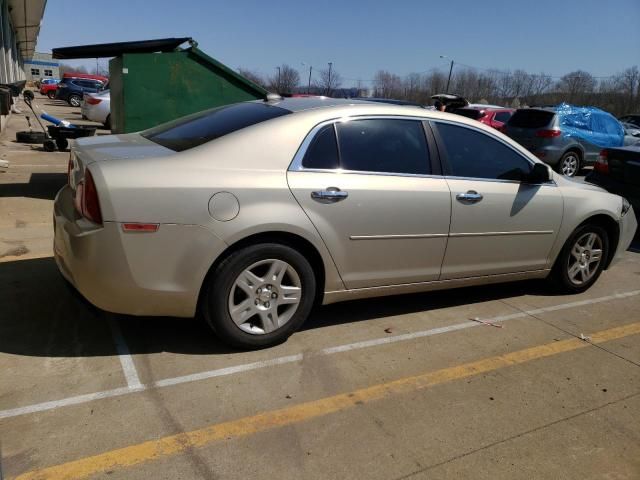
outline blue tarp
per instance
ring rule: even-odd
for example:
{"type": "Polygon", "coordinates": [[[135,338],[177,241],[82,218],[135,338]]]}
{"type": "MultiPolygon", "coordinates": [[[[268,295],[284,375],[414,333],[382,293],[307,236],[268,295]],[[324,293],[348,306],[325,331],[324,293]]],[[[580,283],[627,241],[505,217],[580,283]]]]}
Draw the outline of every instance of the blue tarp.
{"type": "Polygon", "coordinates": [[[556,109],[563,132],[563,136],[581,139],[603,148],[624,146],[624,129],[618,120],[610,114],[604,111],[594,107],[578,107],[564,103],[562,103],[556,109]]]}

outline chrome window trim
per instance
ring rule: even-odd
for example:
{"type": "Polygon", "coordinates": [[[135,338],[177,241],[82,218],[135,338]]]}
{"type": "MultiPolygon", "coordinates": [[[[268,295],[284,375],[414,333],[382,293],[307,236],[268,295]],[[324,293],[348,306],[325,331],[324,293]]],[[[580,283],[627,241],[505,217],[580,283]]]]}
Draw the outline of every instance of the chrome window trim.
{"type": "MultiPolygon", "coordinates": [[[[330,169],[316,169],[303,167],[302,162],[311,143],[319,131],[328,124],[334,124],[334,129],[337,124],[355,120],[381,119],[404,120],[409,120],[421,122],[430,121],[432,117],[426,117],[406,115],[380,115],[365,114],[361,115],[354,115],[343,117],[338,117],[321,122],[311,129],[301,144],[292,161],[287,171],[301,171],[310,172],[333,173],[355,174],[406,177],[429,178],[443,178],[443,175],[425,174],[414,174],[395,172],[378,172],[354,170],[330,169]]],[[[427,152],[431,155],[429,148],[429,140],[425,131],[425,139],[427,146],[427,152]]],[[[338,141],[337,130],[336,132],[336,141],[338,141]]],[[[430,162],[430,158],[425,159],[430,162]]]]}
{"type": "Polygon", "coordinates": [[[350,240],[369,240],[392,239],[410,239],[433,238],[438,238],[447,237],[450,235],[447,233],[436,233],[434,234],[399,234],[377,235],[350,235],[350,240]]]}

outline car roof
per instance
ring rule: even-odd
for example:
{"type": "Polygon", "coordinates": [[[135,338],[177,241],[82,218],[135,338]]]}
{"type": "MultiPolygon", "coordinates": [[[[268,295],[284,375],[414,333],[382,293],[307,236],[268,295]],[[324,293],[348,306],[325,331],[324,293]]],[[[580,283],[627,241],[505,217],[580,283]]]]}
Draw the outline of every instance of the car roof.
{"type": "Polygon", "coordinates": [[[354,105],[359,105],[374,102],[367,102],[363,100],[349,99],[343,99],[327,97],[321,96],[323,97],[292,97],[280,98],[276,100],[271,100],[267,102],[263,100],[257,100],[254,102],[262,102],[288,110],[292,112],[298,112],[320,108],[354,105]]]}

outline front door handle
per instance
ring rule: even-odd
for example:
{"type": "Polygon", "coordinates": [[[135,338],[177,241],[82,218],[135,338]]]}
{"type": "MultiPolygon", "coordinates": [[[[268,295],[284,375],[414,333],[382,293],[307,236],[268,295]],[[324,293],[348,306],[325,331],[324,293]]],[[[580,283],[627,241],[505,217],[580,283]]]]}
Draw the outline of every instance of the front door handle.
{"type": "Polygon", "coordinates": [[[335,203],[343,200],[348,197],[348,192],[342,191],[336,187],[328,187],[327,189],[320,191],[311,191],[311,198],[321,203],[335,203]]]}
{"type": "Polygon", "coordinates": [[[456,195],[456,199],[461,202],[467,204],[471,204],[479,202],[483,199],[483,195],[474,190],[470,190],[465,193],[460,193],[456,195]]]}

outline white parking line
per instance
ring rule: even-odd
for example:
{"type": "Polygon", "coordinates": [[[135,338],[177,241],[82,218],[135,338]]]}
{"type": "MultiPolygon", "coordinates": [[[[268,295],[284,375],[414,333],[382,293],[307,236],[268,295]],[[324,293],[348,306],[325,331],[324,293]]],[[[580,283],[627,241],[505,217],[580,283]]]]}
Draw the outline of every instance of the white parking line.
{"type": "Polygon", "coordinates": [[[129,389],[139,390],[142,386],[138,376],[136,368],[120,329],[116,319],[111,314],[107,314],[113,337],[126,381],[129,389]]]}
{"type": "MultiPolygon", "coordinates": [[[[218,369],[187,375],[159,380],[151,384],[141,385],[134,367],[135,380],[130,383],[127,375],[128,387],[119,388],[21,407],[0,411],[0,419],[14,417],[27,414],[52,410],[72,405],[76,405],[101,399],[125,395],[154,388],[160,388],[193,382],[222,376],[226,376],[273,366],[299,362],[303,360],[304,356],[302,353],[278,358],[218,369]]],[[[326,348],[310,355],[330,355],[343,352],[405,341],[481,326],[483,324],[473,321],[465,321],[458,324],[400,335],[375,339],[326,348]]],[[[640,295],[640,289],[627,292],[535,309],[483,319],[492,322],[502,322],[539,314],[601,303],[613,300],[622,299],[640,295]]],[[[128,357],[128,361],[133,362],[122,339],[126,352],[120,357],[128,357]]]]}

